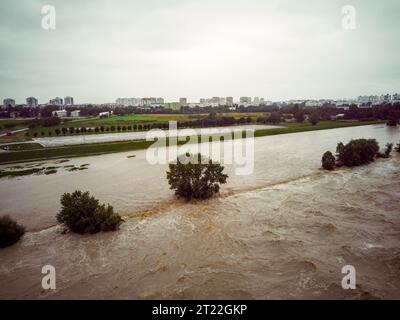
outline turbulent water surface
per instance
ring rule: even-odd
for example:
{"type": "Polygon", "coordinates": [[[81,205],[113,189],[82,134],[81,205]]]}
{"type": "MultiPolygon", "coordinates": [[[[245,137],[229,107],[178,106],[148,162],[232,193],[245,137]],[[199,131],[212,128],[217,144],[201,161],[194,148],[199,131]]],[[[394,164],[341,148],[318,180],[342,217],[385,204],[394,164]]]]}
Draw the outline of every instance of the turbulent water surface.
{"type": "Polygon", "coordinates": [[[246,298],[255,299],[278,298],[400,298],[400,159],[398,155],[363,167],[326,172],[319,170],[321,154],[328,149],[334,151],[338,141],[346,142],[352,138],[375,138],[382,144],[400,141],[400,132],[381,125],[375,125],[257,138],[255,142],[255,165],[253,175],[237,176],[233,167],[228,166],[229,182],[223,186],[220,197],[199,203],[187,203],[174,198],[165,179],[166,165],[148,165],[143,151],[74,159],[65,164],[75,165],[90,164],[88,170],[69,172],[64,169],[53,175],[37,175],[0,180],[0,214],[9,214],[27,226],[29,231],[19,243],[6,249],[0,249],[0,298],[246,298]],[[56,225],[55,215],[59,209],[59,196],[76,189],[88,190],[103,202],[110,202],[126,219],[120,231],[84,236],[62,233],[62,228],[56,225]],[[46,264],[55,265],[57,274],[57,290],[45,291],[41,288],[42,268],[46,264]],[[347,264],[355,266],[357,273],[357,290],[343,290],[341,268],[347,264]]]}

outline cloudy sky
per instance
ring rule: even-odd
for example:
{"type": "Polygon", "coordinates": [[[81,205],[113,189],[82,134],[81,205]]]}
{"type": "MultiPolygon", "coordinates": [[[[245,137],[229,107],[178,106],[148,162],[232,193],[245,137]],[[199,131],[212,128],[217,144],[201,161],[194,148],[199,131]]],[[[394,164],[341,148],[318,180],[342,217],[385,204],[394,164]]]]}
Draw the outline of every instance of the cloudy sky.
{"type": "Polygon", "coordinates": [[[36,96],[41,104],[56,96],[73,96],[78,103],[91,102],[95,103],[112,102],[119,97],[139,97],[150,96],[163,97],[173,102],[182,97],[188,97],[190,101],[198,101],[200,97],[223,96],[258,96],[271,100],[283,100],[295,98],[337,98],[354,97],[364,94],[400,93],[400,1],[396,0],[326,0],[125,0],[27,0],[23,1],[0,0],[0,99],[10,97],[21,103],[29,96],[36,96]],[[42,29],[42,7],[48,3],[56,8],[56,30],[42,29]],[[342,26],[342,7],[349,4],[356,8],[356,30],[345,30],[342,26]]]}

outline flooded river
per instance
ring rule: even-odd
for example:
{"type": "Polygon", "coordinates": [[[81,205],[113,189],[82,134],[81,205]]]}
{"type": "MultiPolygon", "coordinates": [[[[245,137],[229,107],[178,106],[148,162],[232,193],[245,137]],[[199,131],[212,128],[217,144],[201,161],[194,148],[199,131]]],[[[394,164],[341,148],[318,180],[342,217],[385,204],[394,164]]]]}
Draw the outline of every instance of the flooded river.
{"type": "MultiPolygon", "coordinates": [[[[188,203],[174,198],[165,178],[166,165],[148,165],[144,151],[72,159],[64,164],[79,166],[89,164],[87,170],[69,172],[63,169],[52,175],[36,175],[0,180],[0,214],[9,214],[25,225],[29,231],[19,243],[6,249],[0,249],[0,299],[13,298],[120,298],[131,299],[172,298],[244,298],[257,299],[282,298],[400,298],[400,156],[379,160],[369,166],[326,172],[319,169],[322,152],[328,150],[335,151],[336,144],[355,138],[376,138],[382,147],[388,142],[399,143],[400,131],[381,125],[374,125],[256,138],[255,143],[255,159],[254,174],[237,177],[232,166],[227,166],[229,181],[222,188],[220,197],[199,203],[188,203]],[[61,194],[75,189],[88,190],[103,202],[111,203],[126,219],[119,231],[86,236],[64,234],[55,221],[61,194]],[[57,274],[57,290],[44,291],[41,287],[41,268],[48,264],[55,266],[57,274]],[[341,269],[344,265],[353,265],[357,272],[357,290],[343,290],[341,269]]],[[[58,165],[48,161],[46,165],[58,165]]]]}

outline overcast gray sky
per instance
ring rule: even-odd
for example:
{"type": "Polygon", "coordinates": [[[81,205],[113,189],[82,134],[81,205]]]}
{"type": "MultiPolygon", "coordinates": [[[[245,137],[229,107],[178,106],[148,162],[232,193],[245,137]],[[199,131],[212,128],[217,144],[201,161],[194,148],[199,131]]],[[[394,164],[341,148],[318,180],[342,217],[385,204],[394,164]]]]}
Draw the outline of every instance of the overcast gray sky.
{"type": "Polygon", "coordinates": [[[119,97],[138,97],[151,96],[162,97],[174,102],[181,96],[197,102],[200,97],[223,96],[258,96],[271,100],[283,100],[295,98],[347,98],[365,94],[400,93],[400,0],[349,0],[345,1],[333,0],[170,0],[125,0],[28,0],[24,1],[0,0],[0,99],[10,97],[21,103],[29,96],[36,96],[41,104],[56,96],[72,95],[78,103],[91,102],[95,103],[112,102],[119,97]],[[56,30],[44,30],[41,25],[42,18],[41,9],[46,4],[54,5],[56,10],[56,30]],[[343,30],[341,9],[347,3],[356,7],[356,30],[343,30]]]}

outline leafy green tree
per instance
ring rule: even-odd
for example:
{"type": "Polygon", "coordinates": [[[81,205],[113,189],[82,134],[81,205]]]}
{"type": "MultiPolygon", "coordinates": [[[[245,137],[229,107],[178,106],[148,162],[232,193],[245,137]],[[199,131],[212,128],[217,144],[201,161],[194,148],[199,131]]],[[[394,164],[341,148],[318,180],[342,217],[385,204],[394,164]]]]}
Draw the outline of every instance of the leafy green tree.
{"type": "Polygon", "coordinates": [[[337,160],[340,165],[344,165],[350,167],[361,165],[369,163],[373,161],[379,150],[379,146],[378,142],[374,139],[356,139],[351,141],[344,146],[343,143],[339,143],[337,147],[337,160]]]}
{"type": "Polygon", "coordinates": [[[299,110],[295,115],[296,122],[301,123],[303,123],[305,120],[305,115],[303,111],[301,110],[299,110]]]}
{"type": "Polygon", "coordinates": [[[272,112],[268,118],[266,119],[266,123],[267,122],[271,123],[276,124],[281,122],[281,114],[278,112],[272,112]]]}
{"type": "Polygon", "coordinates": [[[69,129],[69,133],[72,134],[75,132],[75,128],[74,127],[70,127],[69,129]]]}
{"type": "Polygon", "coordinates": [[[35,138],[36,138],[38,134],[36,133],[38,132],[34,132],[33,135],[35,138]]]}
{"type": "Polygon", "coordinates": [[[397,125],[399,121],[399,117],[398,113],[397,113],[393,111],[391,112],[390,113],[388,117],[387,124],[389,126],[397,126],[397,125]]]}
{"type": "Polygon", "coordinates": [[[15,243],[24,235],[25,231],[25,230],[24,226],[20,225],[15,221],[8,216],[4,216],[0,217],[0,248],[3,248],[11,245],[15,243]]]}
{"type": "Polygon", "coordinates": [[[105,130],[104,126],[101,126],[100,129],[101,132],[104,132],[105,130]]]}
{"type": "Polygon", "coordinates": [[[322,167],[326,170],[334,170],[335,166],[335,158],[331,152],[329,151],[328,151],[324,153],[322,159],[322,167]]]}
{"type": "Polygon", "coordinates": [[[62,132],[57,128],[56,130],[55,128],[55,132],[57,136],[62,132]]]}
{"type": "Polygon", "coordinates": [[[111,128],[110,128],[113,133],[115,130],[115,126],[111,126],[111,128]]]}
{"type": "Polygon", "coordinates": [[[96,128],[94,129],[97,134],[99,132],[99,128],[98,127],[94,127],[96,128]]]}
{"type": "Polygon", "coordinates": [[[398,143],[395,149],[395,151],[400,153],[400,143],[398,143]]]}
{"type": "Polygon", "coordinates": [[[320,119],[319,113],[316,111],[315,111],[310,114],[309,119],[308,119],[311,124],[314,125],[318,124],[318,123],[320,119]]]}
{"type": "Polygon", "coordinates": [[[64,127],[61,129],[63,134],[66,135],[68,131],[68,129],[64,127]]]}
{"type": "Polygon", "coordinates": [[[393,143],[387,143],[386,146],[385,153],[385,157],[388,158],[389,158],[391,153],[393,149],[393,143]]]}
{"type": "Polygon", "coordinates": [[[167,177],[170,187],[170,189],[175,190],[175,194],[179,197],[185,198],[189,200],[193,198],[196,199],[204,199],[212,197],[215,194],[219,192],[220,184],[225,184],[228,177],[229,176],[223,173],[224,167],[217,163],[213,163],[211,160],[204,157],[199,154],[193,155],[188,153],[177,158],[177,162],[169,164],[169,170],[167,173],[167,177]]]}
{"type": "Polygon", "coordinates": [[[117,230],[123,221],[119,214],[114,212],[113,207],[109,205],[99,204],[99,201],[89,194],[89,192],[82,192],[77,190],[71,194],[69,193],[64,193],[61,198],[61,203],[62,207],[60,211],[57,215],[57,221],[65,225],[70,231],[81,234],[86,233],[96,233],[102,231],[112,231],[117,230]]]}
{"type": "Polygon", "coordinates": [[[387,143],[386,146],[386,148],[384,152],[383,153],[379,152],[378,152],[377,156],[381,158],[389,158],[391,153],[393,149],[393,143],[387,143]]]}

